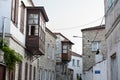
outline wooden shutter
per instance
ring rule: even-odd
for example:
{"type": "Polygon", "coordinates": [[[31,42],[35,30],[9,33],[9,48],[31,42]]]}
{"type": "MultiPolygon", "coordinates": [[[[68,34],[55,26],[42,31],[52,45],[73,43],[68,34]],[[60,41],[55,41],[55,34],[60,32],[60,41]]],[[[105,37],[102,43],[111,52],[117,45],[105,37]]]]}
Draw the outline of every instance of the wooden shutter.
{"type": "Polygon", "coordinates": [[[20,18],[21,16],[20,23],[20,32],[24,33],[24,18],[25,10],[25,6],[23,2],[22,1],[21,10],[21,14],[20,18]]]}
{"type": "Polygon", "coordinates": [[[32,80],[32,65],[30,65],[29,72],[29,80],[32,80]]]}
{"type": "Polygon", "coordinates": [[[5,66],[1,65],[0,66],[0,80],[5,80],[5,73],[6,71],[5,66]]]}
{"type": "Polygon", "coordinates": [[[18,75],[18,80],[22,80],[22,63],[19,64],[18,75]]]}
{"type": "Polygon", "coordinates": [[[23,80],[27,80],[28,74],[28,64],[26,62],[25,67],[25,78],[24,76],[25,79],[23,80]]]}
{"type": "Polygon", "coordinates": [[[12,0],[12,13],[11,18],[14,24],[17,26],[18,22],[18,12],[19,4],[19,0],[12,0]]]}
{"type": "Polygon", "coordinates": [[[9,80],[15,80],[15,70],[11,70],[13,71],[9,70],[9,80]]]}
{"type": "Polygon", "coordinates": [[[15,24],[17,27],[18,21],[18,12],[19,4],[19,0],[16,0],[16,4],[15,8],[16,6],[15,15],[15,24]]]}
{"type": "Polygon", "coordinates": [[[36,80],[36,67],[34,67],[34,69],[33,80],[36,80]]]}
{"type": "Polygon", "coordinates": [[[12,13],[11,18],[14,23],[15,21],[15,10],[16,0],[12,0],[12,13]]]}

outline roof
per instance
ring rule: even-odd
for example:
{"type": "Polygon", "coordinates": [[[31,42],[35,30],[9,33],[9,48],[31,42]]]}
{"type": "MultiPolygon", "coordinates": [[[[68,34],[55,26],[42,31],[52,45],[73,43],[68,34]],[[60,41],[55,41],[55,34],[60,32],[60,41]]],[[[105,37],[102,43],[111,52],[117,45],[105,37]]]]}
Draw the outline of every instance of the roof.
{"type": "Polygon", "coordinates": [[[65,39],[61,42],[68,42],[72,44],[74,44],[74,43],[70,41],[70,40],[60,33],[53,33],[56,35],[60,35],[65,39]]]}
{"type": "Polygon", "coordinates": [[[105,29],[105,25],[101,25],[99,26],[92,27],[81,29],[81,31],[82,31],[95,30],[101,29],[105,29]]]}
{"type": "Polygon", "coordinates": [[[46,22],[50,21],[49,20],[45,10],[43,6],[38,6],[36,7],[27,7],[28,11],[29,9],[36,10],[40,10],[42,14],[45,19],[46,22]]]}
{"type": "Polygon", "coordinates": [[[56,39],[57,37],[51,30],[46,27],[45,26],[45,30],[50,34],[56,39]]]}
{"type": "Polygon", "coordinates": [[[72,51],[71,52],[72,57],[73,56],[81,57],[83,56],[79,54],[72,51]]]}

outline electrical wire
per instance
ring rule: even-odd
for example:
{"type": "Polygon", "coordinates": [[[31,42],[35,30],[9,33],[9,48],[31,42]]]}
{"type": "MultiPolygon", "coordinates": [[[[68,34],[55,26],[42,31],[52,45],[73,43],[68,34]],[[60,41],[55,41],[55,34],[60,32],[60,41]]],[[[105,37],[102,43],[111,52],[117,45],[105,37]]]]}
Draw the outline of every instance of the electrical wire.
{"type": "Polygon", "coordinates": [[[69,27],[57,29],[53,29],[56,30],[67,30],[79,28],[85,26],[89,25],[98,21],[104,17],[101,17],[97,19],[88,23],[78,26],[69,27]]]}

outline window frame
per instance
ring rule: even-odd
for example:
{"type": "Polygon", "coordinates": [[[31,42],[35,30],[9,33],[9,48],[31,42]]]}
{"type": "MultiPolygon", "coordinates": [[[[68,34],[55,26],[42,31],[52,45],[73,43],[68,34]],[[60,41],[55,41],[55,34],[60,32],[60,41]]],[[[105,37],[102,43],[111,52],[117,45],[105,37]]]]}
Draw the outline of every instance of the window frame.
{"type": "Polygon", "coordinates": [[[62,52],[63,54],[68,53],[68,44],[67,43],[63,43],[62,46],[62,52]],[[66,47],[67,48],[64,47],[65,45],[66,47]],[[65,51],[67,52],[64,52],[65,51]]]}
{"type": "Polygon", "coordinates": [[[91,44],[91,51],[97,51],[99,49],[100,50],[101,45],[101,41],[93,41],[91,44]],[[96,43],[96,44],[95,45],[95,43],[96,43]],[[95,49],[95,47],[96,47],[96,48],[95,49]]]}

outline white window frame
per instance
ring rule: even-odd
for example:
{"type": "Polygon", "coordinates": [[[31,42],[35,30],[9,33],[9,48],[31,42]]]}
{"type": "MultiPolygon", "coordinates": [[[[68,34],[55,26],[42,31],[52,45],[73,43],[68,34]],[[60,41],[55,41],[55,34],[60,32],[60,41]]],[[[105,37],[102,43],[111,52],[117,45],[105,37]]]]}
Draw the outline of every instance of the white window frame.
{"type": "Polygon", "coordinates": [[[101,47],[100,43],[102,42],[98,41],[94,41],[93,43],[92,41],[92,51],[97,51],[99,49],[100,51],[100,45],[101,47]]]}

